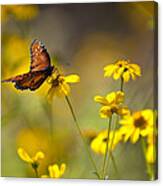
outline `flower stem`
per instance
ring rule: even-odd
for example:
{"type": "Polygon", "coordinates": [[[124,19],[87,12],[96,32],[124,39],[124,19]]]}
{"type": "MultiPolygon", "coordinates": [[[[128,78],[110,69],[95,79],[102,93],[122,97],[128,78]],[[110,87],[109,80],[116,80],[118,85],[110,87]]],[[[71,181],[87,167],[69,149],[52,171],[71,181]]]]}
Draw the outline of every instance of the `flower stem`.
{"type": "Polygon", "coordinates": [[[50,131],[49,130],[50,134],[50,139],[52,144],[53,142],[53,121],[52,108],[52,103],[49,108],[49,119],[50,117],[49,122],[49,129],[50,131]]]}
{"type": "Polygon", "coordinates": [[[121,77],[121,82],[120,89],[123,93],[124,80],[122,76],[121,77]]]}
{"type": "Polygon", "coordinates": [[[105,179],[105,168],[108,151],[109,146],[108,142],[109,143],[110,129],[111,129],[112,115],[109,120],[107,133],[107,137],[106,146],[104,158],[102,172],[103,179],[105,179]]]}
{"type": "MultiPolygon", "coordinates": [[[[118,176],[119,174],[117,167],[116,162],[114,158],[113,154],[110,150],[110,156],[108,157],[108,161],[106,165],[106,170],[107,170],[109,165],[110,159],[112,160],[114,168],[118,176]]],[[[115,136],[115,132],[117,127],[118,120],[118,116],[117,114],[116,120],[114,126],[113,133],[113,137],[111,143],[110,148],[112,151],[112,148],[115,136]]]]}
{"type": "MultiPolygon", "coordinates": [[[[146,162],[146,165],[147,173],[149,177],[149,178],[151,181],[155,179],[155,170],[154,166],[149,164],[146,162]]],[[[141,139],[141,143],[144,156],[146,159],[145,155],[146,156],[147,147],[144,139],[142,137],[141,139]]]]}
{"type": "Polygon", "coordinates": [[[95,170],[95,173],[99,179],[101,179],[100,177],[100,173],[99,175],[98,170],[95,163],[89,150],[85,140],[82,134],[81,130],[79,126],[78,121],[77,119],[71,103],[68,97],[69,96],[65,96],[67,102],[73,118],[79,133],[85,147],[85,149],[90,159],[95,170]]]}
{"type": "Polygon", "coordinates": [[[35,173],[36,177],[39,178],[38,171],[38,169],[37,168],[33,168],[35,173]]]}

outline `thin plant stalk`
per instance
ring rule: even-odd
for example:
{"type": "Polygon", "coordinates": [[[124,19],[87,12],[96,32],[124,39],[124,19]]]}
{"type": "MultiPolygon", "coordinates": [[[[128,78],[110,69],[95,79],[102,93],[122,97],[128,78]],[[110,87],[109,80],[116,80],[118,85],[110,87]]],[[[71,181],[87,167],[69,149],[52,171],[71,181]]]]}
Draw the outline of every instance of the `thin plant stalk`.
{"type": "Polygon", "coordinates": [[[35,169],[33,166],[33,169],[37,178],[39,178],[38,171],[38,170],[35,166],[35,169]]]}
{"type": "Polygon", "coordinates": [[[123,93],[124,85],[124,80],[122,76],[121,77],[121,82],[120,89],[123,93]]]}
{"type": "MultiPolygon", "coordinates": [[[[113,155],[111,151],[109,149],[110,156],[109,154],[107,165],[106,163],[106,168],[107,170],[109,165],[110,159],[111,159],[113,163],[114,168],[117,174],[119,175],[115,160],[113,155]]],[[[111,143],[111,149],[112,151],[112,146],[114,141],[115,135],[115,130],[117,126],[117,120],[115,123],[114,133],[113,131],[113,137],[111,143]]],[[[123,93],[124,84],[124,80],[122,76],[121,77],[121,82],[120,89],[123,93]]],[[[103,168],[105,169],[105,167],[103,168]]],[[[103,171],[105,172],[105,170],[103,171]]]]}
{"type": "MultiPolygon", "coordinates": [[[[112,160],[114,168],[118,176],[119,174],[117,167],[116,162],[115,160],[112,152],[110,152],[110,156],[108,157],[108,161],[106,165],[106,171],[108,169],[110,161],[110,158],[112,160]]],[[[118,122],[118,116],[117,114],[116,120],[114,126],[113,133],[113,137],[111,142],[110,149],[112,150],[113,143],[115,138],[115,131],[117,127],[117,122],[118,124],[117,120],[118,122]]]]}
{"type": "Polygon", "coordinates": [[[71,103],[69,98],[67,97],[69,96],[65,96],[66,100],[67,103],[71,112],[72,116],[74,120],[74,124],[75,123],[79,133],[84,145],[86,151],[90,159],[95,170],[95,173],[99,179],[101,179],[100,174],[99,175],[98,170],[95,163],[89,150],[85,140],[82,134],[79,124],[74,111],[71,103]]]}
{"type": "Polygon", "coordinates": [[[49,130],[48,128],[49,132],[49,139],[50,143],[53,143],[54,136],[53,135],[54,130],[53,123],[53,103],[52,105],[53,102],[48,103],[50,102],[42,102],[42,106],[43,106],[45,111],[47,115],[49,120],[48,125],[49,123],[49,130]]]}
{"type": "Polygon", "coordinates": [[[112,120],[112,116],[111,116],[108,123],[107,137],[106,146],[104,158],[102,170],[102,175],[104,180],[105,176],[105,169],[107,157],[109,146],[108,142],[109,144],[109,139],[111,126],[112,120]]]}
{"type": "Polygon", "coordinates": [[[50,118],[49,121],[49,128],[50,132],[49,130],[50,134],[50,139],[53,144],[53,122],[52,109],[52,105],[53,107],[52,103],[49,108],[49,114],[50,118]]]}
{"type": "MultiPolygon", "coordinates": [[[[146,162],[147,173],[148,173],[149,178],[151,181],[154,180],[155,176],[154,165],[151,165],[146,162]]],[[[142,137],[141,139],[141,143],[144,156],[145,157],[147,149],[145,141],[142,137]]]]}
{"type": "Polygon", "coordinates": [[[117,166],[116,162],[114,158],[113,153],[110,153],[110,155],[113,165],[115,171],[118,177],[120,178],[119,172],[117,166]]]}

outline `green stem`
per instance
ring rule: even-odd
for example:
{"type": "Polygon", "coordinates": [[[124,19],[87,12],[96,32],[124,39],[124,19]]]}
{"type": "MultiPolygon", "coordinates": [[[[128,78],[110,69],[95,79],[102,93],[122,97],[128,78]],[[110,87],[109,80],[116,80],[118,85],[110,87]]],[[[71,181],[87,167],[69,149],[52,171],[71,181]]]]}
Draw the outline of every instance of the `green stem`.
{"type": "Polygon", "coordinates": [[[68,97],[69,96],[65,96],[67,102],[73,118],[79,133],[85,147],[85,149],[90,159],[95,170],[95,174],[97,175],[99,179],[101,179],[100,177],[100,173],[99,175],[98,170],[95,163],[89,150],[85,140],[82,134],[81,130],[79,126],[78,121],[77,119],[71,103],[68,97]]]}
{"type": "Polygon", "coordinates": [[[107,137],[106,146],[104,158],[102,172],[103,179],[105,179],[105,166],[108,152],[109,144],[108,145],[109,141],[110,131],[111,127],[112,117],[112,115],[109,120],[107,133],[107,137]]]}
{"type": "Polygon", "coordinates": [[[36,177],[39,178],[38,171],[38,169],[37,168],[33,168],[35,173],[36,177]]]}
{"type": "Polygon", "coordinates": [[[121,82],[120,89],[123,93],[124,80],[122,76],[121,77],[121,82]]]}
{"type": "MultiPolygon", "coordinates": [[[[147,162],[146,163],[147,173],[148,175],[150,180],[154,180],[155,176],[154,170],[154,166],[147,163],[147,162]]],[[[146,157],[145,157],[146,155],[147,147],[144,139],[142,137],[141,139],[141,143],[143,152],[145,159],[145,161],[146,161],[146,157]]]]}
{"type": "MultiPolygon", "coordinates": [[[[118,175],[119,175],[118,168],[117,170],[116,162],[114,158],[113,154],[110,150],[110,156],[108,157],[108,161],[106,165],[106,171],[108,169],[110,161],[110,158],[112,160],[114,168],[117,174],[118,175]]],[[[117,126],[118,121],[117,123],[118,119],[118,116],[117,114],[115,125],[114,123],[113,136],[110,147],[111,151],[112,149],[113,144],[115,137],[115,133],[117,126]]]]}
{"type": "Polygon", "coordinates": [[[50,116],[49,123],[49,128],[50,132],[49,130],[50,134],[50,139],[52,144],[53,142],[53,120],[52,109],[52,105],[53,107],[52,102],[49,108],[49,118],[50,116]]]}
{"type": "MultiPolygon", "coordinates": [[[[113,153],[110,153],[111,161],[112,159],[114,169],[118,177],[120,178],[119,172],[117,168],[116,162],[114,158],[113,153]]],[[[108,161],[108,163],[109,163],[109,162],[108,161]]]]}

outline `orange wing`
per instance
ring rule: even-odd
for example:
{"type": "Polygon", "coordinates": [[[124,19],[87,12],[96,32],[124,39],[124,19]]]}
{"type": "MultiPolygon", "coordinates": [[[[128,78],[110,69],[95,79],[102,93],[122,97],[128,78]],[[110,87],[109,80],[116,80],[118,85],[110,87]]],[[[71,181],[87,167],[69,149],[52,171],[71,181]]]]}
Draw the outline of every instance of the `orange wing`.
{"type": "Polygon", "coordinates": [[[32,42],[30,50],[31,52],[31,60],[30,71],[27,73],[10,78],[2,81],[3,82],[11,82],[15,83],[15,86],[17,89],[24,90],[26,89],[35,90],[40,87],[47,77],[51,75],[52,72],[54,67],[50,65],[50,58],[48,53],[46,49],[42,43],[38,40],[36,39],[32,42]]]}
{"type": "Polygon", "coordinates": [[[36,39],[32,42],[30,49],[31,56],[31,60],[30,71],[32,72],[36,71],[40,71],[45,70],[50,67],[50,58],[48,53],[45,47],[42,42],[36,39]]]}
{"type": "Polygon", "coordinates": [[[40,71],[36,72],[31,72],[16,76],[12,78],[7,79],[1,82],[11,82],[15,83],[15,86],[17,89],[24,90],[26,89],[35,90],[40,87],[43,82],[44,82],[48,75],[49,74],[44,73],[40,71]]]}

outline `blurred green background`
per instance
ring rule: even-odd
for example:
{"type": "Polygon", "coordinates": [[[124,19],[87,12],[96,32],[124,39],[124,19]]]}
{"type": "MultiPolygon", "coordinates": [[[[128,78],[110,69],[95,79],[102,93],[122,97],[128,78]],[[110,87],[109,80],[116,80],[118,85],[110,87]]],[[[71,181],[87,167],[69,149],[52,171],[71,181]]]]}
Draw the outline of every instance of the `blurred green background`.
{"type": "MultiPolygon", "coordinates": [[[[28,71],[30,59],[29,47],[33,39],[37,38],[44,42],[54,65],[61,66],[64,70],[65,74],[75,73],[81,76],[81,82],[72,86],[71,97],[72,102],[80,122],[81,129],[84,131],[98,132],[107,127],[107,121],[98,116],[99,105],[92,100],[95,95],[105,95],[111,91],[119,90],[120,85],[120,81],[116,81],[103,77],[103,67],[121,58],[127,58],[141,66],[142,70],[142,77],[125,84],[126,102],[132,110],[148,108],[154,109],[154,98],[153,94],[154,86],[154,71],[156,64],[154,61],[154,27],[155,23],[154,12],[154,2],[140,2],[138,3],[106,3],[80,4],[27,5],[23,6],[14,5],[6,6],[2,5],[2,17],[1,21],[2,31],[2,79],[10,77],[28,71]]],[[[59,98],[55,98],[52,105],[52,111],[50,115],[49,106],[46,99],[46,87],[35,92],[25,91],[18,91],[9,84],[2,84],[2,123],[1,127],[2,133],[2,176],[29,177],[34,176],[30,166],[21,161],[17,154],[17,148],[22,147],[28,152],[33,154],[38,150],[42,150],[46,157],[39,169],[40,174],[45,174],[49,164],[66,162],[67,168],[63,178],[90,178],[95,179],[96,177],[93,173],[93,168],[83,148],[83,145],[74,124],[74,122],[65,100],[59,98]],[[50,144],[49,133],[53,130],[54,141],[50,144]],[[53,124],[53,129],[49,127],[51,121],[53,124]]],[[[120,179],[135,179],[146,180],[147,177],[144,158],[140,146],[139,142],[134,145],[128,143],[119,145],[115,152],[115,156],[120,174],[120,179]]],[[[91,152],[98,166],[101,167],[102,157],[91,152]]],[[[110,179],[116,179],[114,170],[110,172],[110,179]]]]}

